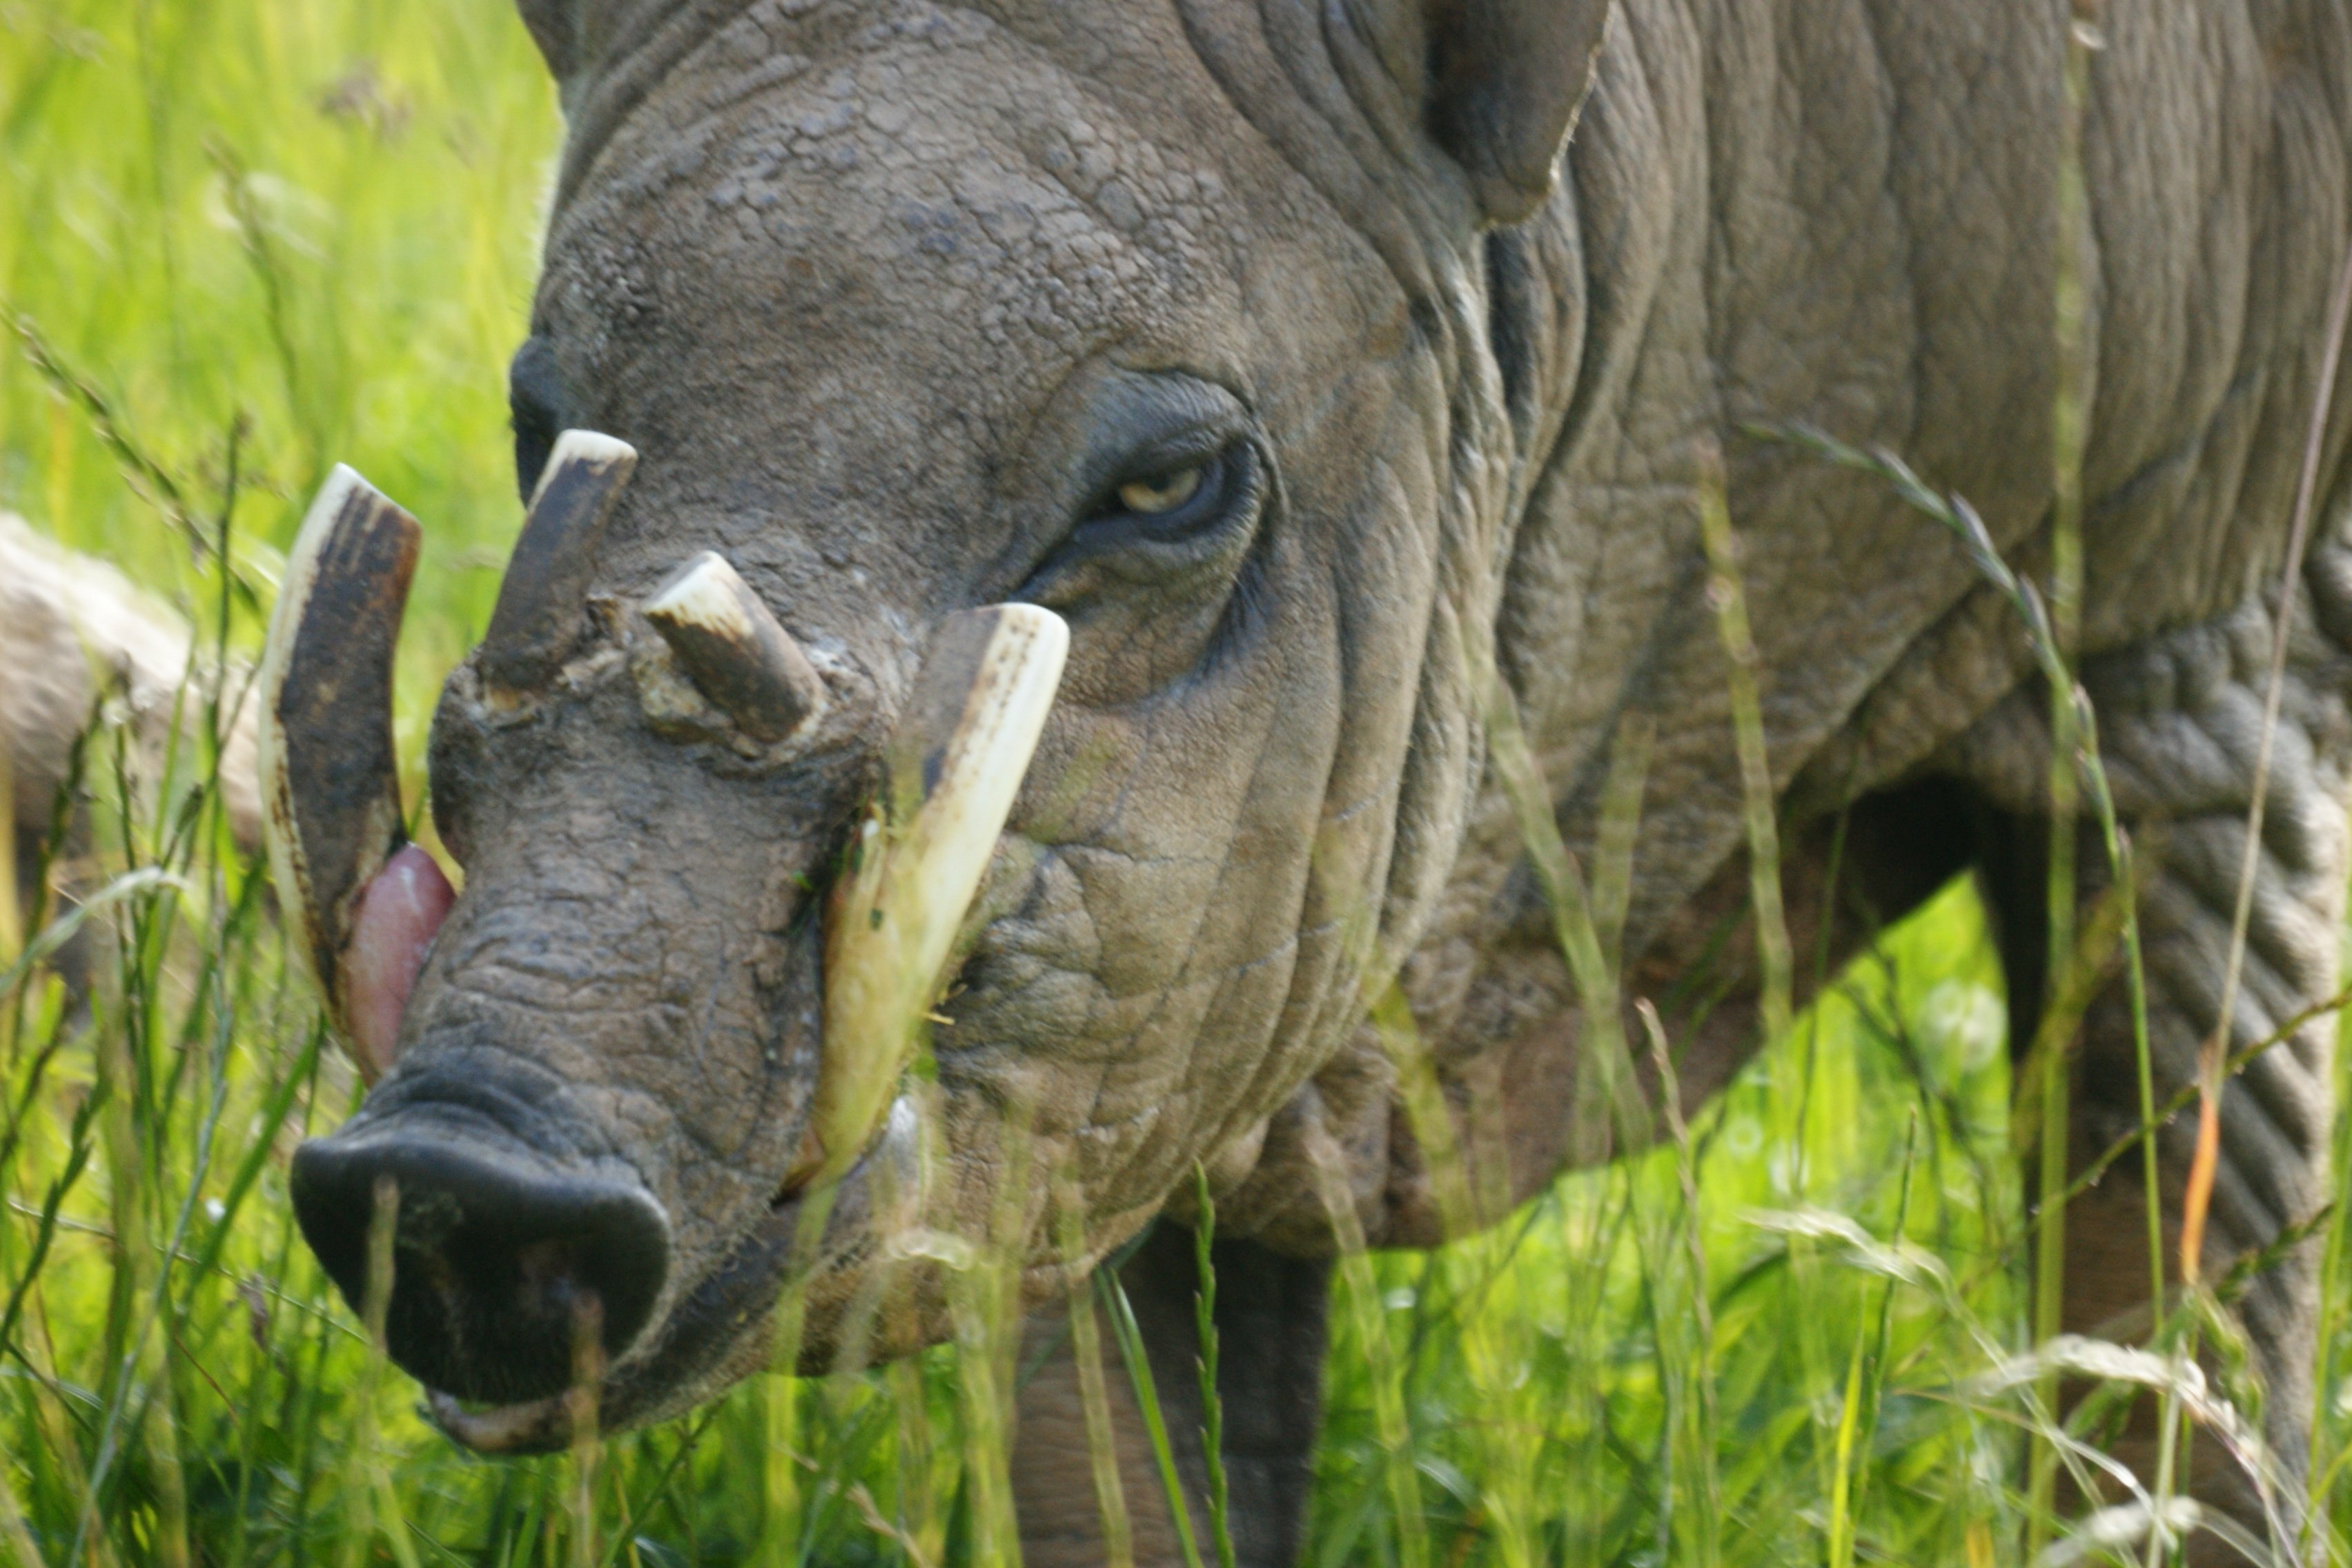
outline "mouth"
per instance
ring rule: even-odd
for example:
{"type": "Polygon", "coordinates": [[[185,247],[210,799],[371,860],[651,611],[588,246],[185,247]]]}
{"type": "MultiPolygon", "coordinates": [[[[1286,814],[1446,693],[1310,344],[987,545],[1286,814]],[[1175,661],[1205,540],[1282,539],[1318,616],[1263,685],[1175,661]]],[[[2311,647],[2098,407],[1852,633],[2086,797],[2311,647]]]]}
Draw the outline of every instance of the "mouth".
{"type": "MultiPolygon", "coordinates": [[[[725,1381],[733,1363],[755,1353],[749,1337],[771,1323],[786,1289],[812,1284],[834,1270],[853,1268],[874,1253],[879,1238],[913,1223],[911,1214],[878,1214],[874,1172],[887,1163],[897,1179],[885,1184],[911,1201],[917,1193],[919,1128],[912,1102],[903,1096],[894,1101],[881,1129],[837,1183],[823,1188],[802,1187],[775,1201],[719,1266],[673,1306],[652,1336],[609,1373],[587,1384],[539,1398],[487,1406],[428,1387],[424,1415],[450,1439],[480,1454],[521,1456],[558,1451],[601,1432],[636,1426],[674,1413],[725,1381]]],[[[773,1342],[756,1349],[763,1366],[793,1349],[773,1342]]]]}
{"type": "Polygon", "coordinates": [[[560,1451],[593,1434],[644,1424],[677,1403],[679,1390],[698,1388],[710,1382],[754,1325],[768,1320],[790,1279],[811,1271],[793,1268],[810,1201],[806,1193],[782,1201],[749,1233],[728,1260],[676,1305],[650,1343],[632,1353],[623,1367],[595,1382],[538,1399],[478,1408],[442,1390],[426,1389],[425,1414],[433,1425],[459,1445],[482,1454],[519,1456],[560,1451]]]}

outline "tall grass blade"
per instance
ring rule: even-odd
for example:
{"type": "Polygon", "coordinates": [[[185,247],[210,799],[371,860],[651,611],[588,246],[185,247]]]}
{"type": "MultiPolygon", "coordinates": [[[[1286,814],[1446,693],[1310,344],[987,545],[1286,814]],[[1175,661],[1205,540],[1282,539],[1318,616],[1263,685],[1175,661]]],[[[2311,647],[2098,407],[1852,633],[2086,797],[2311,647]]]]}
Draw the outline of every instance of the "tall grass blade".
{"type": "Polygon", "coordinates": [[[1516,698],[1497,669],[1486,662],[1476,673],[1484,692],[1484,715],[1490,764],[1513,810],[1522,842],[1552,917],[1554,940],[1566,961],[1580,1007],[1576,1111],[1580,1124],[1571,1139],[1572,1157],[1590,1162],[1612,1145],[1621,1152],[1639,1147],[1646,1139],[1648,1122],[1623,1037],[1619,984],[1581,871],[1561,836],[1549,787],[1522,725],[1516,698]],[[1594,1112],[1587,1107],[1598,1108],[1600,1125],[1589,1125],[1594,1112]]]}
{"type": "MultiPolygon", "coordinates": [[[[927,1389],[920,1362],[909,1357],[892,1364],[885,1374],[889,1388],[898,1441],[897,1456],[897,1528],[914,1568],[931,1568],[941,1562],[946,1521],[936,1503],[932,1472],[936,1442],[927,1389]]],[[[1128,1563],[1108,1558],[1107,1568],[1130,1568],[1128,1563]]],[[[1095,1376],[1100,1382],[1098,1351],[1095,1376]]]]}
{"type": "MultiPolygon", "coordinates": [[[[1706,592],[1727,661],[1726,679],[1739,773],[1760,978],[1759,1009],[1764,1040],[1774,1044],[1788,1037],[1792,1014],[1792,961],[1781,888],[1776,790],[1769,764],[1758,679],[1759,660],[1738,566],[1739,548],[1729,514],[1719,449],[1707,441],[1696,453],[1698,473],[1697,499],[1701,532],[1710,574],[1706,592]]],[[[1788,1191],[1792,1198],[1802,1195],[1801,1163],[1793,1164],[1788,1191]]]]}
{"type": "Polygon", "coordinates": [[[1165,1501],[1184,1568],[1202,1568],[1190,1510],[1143,1340],[1130,1303],[1115,1270],[1105,1268],[1095,1274],[1097,1295],[1109,1317],[1163,1488],[1165,1501]]]}
{"type": "Polygon", "coordinates": [[[1686,1247],[1693,1342],[1689,1379],[1695,1396],[1688,1400],[1685,1468],[1694,1472],[1693,1497],[1694,1544],[1688,1560],[1697,1568],[1715,1568],[1721,1559],[1722,1490],[1716,1455],[1718,1440],[1715,1361],[1716,1331],[1696,1160],[1690,1130],[1683,1112],[1666,1032],[1653,1003],[1643,997],[1634,1004],[1645,1034],[1674,1152],[1675,1179],[1682,1206],[1680,1224],[1686,1247]]]}
{"type": "Polygon", "coordinates": [[[571,1431],[569,1453],[568,1527],[571,1568],[601,1568],[595,1489],[602,1452],[597,1392],[604,1373],[602,1300],[591,1292],[572,1303],[572,1384],[565,1395],[571,1431]]]}
{"type": "Polygon", "coordinates": [[[382,1381],[389,1363],[385,1325],[394,1282],[394,1247],[400,1205],[398,1182],[387,1173],[375,1178],[368,1235],[362,1321],[369,1346],[360,1389],[345,1494],[352,1518],[360,1524],[343,1536],[341,1559],[345,1568],[359,1568],[372,1535],[380,1533],[399,1568],[418,1568],[381,1445],[379,1413],[382,1381]]]}
{"type": "Polygon", "coordinates": [[[0,965],[14,965],[24,946],[25,935],[18,895],[20,884],[17,859],[17,835],[14,821],[16,788],[12,747],[0,743],[0,800],[10,804],[12,820],[7,832],[0,835],[0,965]]]}
{"type": "Polygon", "coordinates": [[[1202,1413],[1202,1438],[1208,1489],[1206,1502],[1210,1530],[1219,1568],[1236,1568],[1230,1523],[1230,1489],[1223,1452],[1223,1410],[1219,1386],[1220,1346],[1215,1319],[1216,1276],[1213,1255],[1216,1212],[1204,1165],[1194,1163],[1196,1222],[1194,1235],[1196,1269],[1199,1284],[1195,1298],[1196,1330],[1200,1349],[1197,1365],[1202,1413]]]}
{"type": "MultiPolygon", "coordinates": [[[[1812,1088],[1809,1076],[1791,1082],[1789,1074],[1802,1068],[1780,1047],[1791,1037],[1793,964],[1781,884],[1777,791],[1771,777],[1758,678],[1759,661],[1739,567],[1739,544],[1729,514],[1720,451],[1707,440],[1696,448],[1698,519],[1709,572],[1706,594],[1726,659],[1726,684],[1740,782],[1759,980],[1759,1012],[1763,1042],[1777,1076],[1772,1145],[1781,1201],[1801,1203],[1806,1190],[1805,1107],[1812,1088]]],[[[1824,1388],[1829,1355],[1819,1316],[1800,1307],[1791,1324],[1809,1396],[1824,1388]]],[[[1813,1457],[1825,1492],[1835,1486],[1834,1434],[1819,1430],[1828,1407],[1817,1402],[1813,1457]]],[[[1810,1258],[1800,1238],[1790,1238],[1790,1271],[1799,1298],[1817,1289],[1810,1258]]]]}
{"type": "Polygon", "coordinates": [[[1066,1307],[1086,1429],[1088,1458],[1102,1534],[1105,1568],[1134,1568],[1132,1531],[1124,1491],[1095,1305],[1096,1289],[1089,1274],[1080,1270],[1084,1257],[1083,1199],[1072,1182],[1057,1198],[1064,1266],[1066,1272],[1066,1307]]]}
{"type": "Polygon", "coordinates": [[[5,1467],[0,1467],[0,1542],[5,1542],[11,1557],[18,1568],[47,1568],[27,1522],[15,1489],[9,1480],[5,1467]]]}
{"type": "MultiPolygon", "coordinates": [[[[805,1328],[807,1279],[798,1275],[787,1281],[772,1314],[769,1370],[761,1380],[761,1553],[766,1561],[787,1564],[799,1562],[805,1536],[799,1421],[803,1390],[798,1375],[805,1328]]],[[[794,1229],[793,1267],[817,1256],[838,1189],[827,1183],[804,1194],[794,1229]]]]}
{"type": "MultiPolygon", "coordinates": [[[[2062,143],[2058,161],[2053,325],[2055,386],[2052,416],[2053,482],[2049,619],[2054,661],[2071,670],[2078,644],[2083,586],[2082,472],[2093,369],[2085,339],[2084,267],[2089,219],[2082,162],[2091,20],[2086,4],[2074,6],[2066,32],[2062,143]]],[[[2072,1047],[2076,1030],[2072,1024],[2062,1035],[2044,1028],[2046,1045],[2038,1084],[2039,1143],[2033,1321],[2037,1341],[2058,1334],[2063,1320],[2072,1047]]],[[[2085,739],[2078,732],[2073,683],[2051,683],[2047,695],[2051,732],[2044,1011],[2052,1011],[2074,956],[2076,915],[2077,753],[2085,739]]],[[[2042,1552],[2055,1503],[2056,1453],[2038,1437],[2029,1450],[2028,1555],[2042,1552]]],[[[2040,1391],[2043,1403],[2054,1406],[2059,1393],[2054,1382],[2040,1391]]]]}
{"type": "MultiPolygon", "coordinates": [[[[1858,1435],[1876,1430],[1889,1354],[1894,1296],[1899,1277],[1891,1271],[1882,1282],[1875,1322],[1856,1332],[1838,1429],[1837,1479],[1832,1497],[1829,1568],[1850,1568],[1855,1558],[1856,1531],[1868,1478],[1867,1468],[1857,1462],[1858,1435]]],[[[1896,1212],[1889,1241],[1897,1248],[1903,1244],[1908,1222],[1917,1146],[1918,1121],[1916,1108],[1908,1124],[1896,1212]]]]}
{"type": "Polygon", "coordinates": [[[1429,1544],[1404,1397],[1402,1370],[1387,1331],[1381,1294],[1367,1252],[1363,1232],[1346,1178],[1344,1155],[1318,1122],[1309,1133],[1307,1153],[1318,1192],[1339,1247],[1338,1270],[1353,1326],[1366,1354],[1376,1436],[1380,1444],[1400,1568],[1429,1568],[1429,1544]]]}

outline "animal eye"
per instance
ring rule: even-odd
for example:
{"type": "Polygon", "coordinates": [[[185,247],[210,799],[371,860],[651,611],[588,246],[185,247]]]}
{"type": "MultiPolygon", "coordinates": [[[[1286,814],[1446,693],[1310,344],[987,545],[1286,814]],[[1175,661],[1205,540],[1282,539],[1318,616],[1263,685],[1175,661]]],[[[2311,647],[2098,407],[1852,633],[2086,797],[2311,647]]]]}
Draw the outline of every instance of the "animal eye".
{"type": "Polygon", "coordinates": [[[1222,450],[1203,453],[1204,443],[1139,456],[1124,479],[1110,475],[1093,495],[1088,511],[1040,566],[1022,594],[1053,608],[1073,605],[1119,583],[1155,581],[1165,586],[1185,573],[1216,572],[1235,566],[1256,531],[1262,499],[1261,466],[1252,441],[1234,436],[1222,450]]]}
{"type": "Polygon", "coordinates": [[[512,359],[509,374],[509,401],[519,497],[528,505],[563,423],[558,409],[560,392],[552,352],[545,339],[534,336],[527,340],[512,359]]]}
{"type": "Polygon", "coordinates": [[[1065,548],[1083,555],[1112,551],[1211,550],[1237,525],[1245,530],[1256,516],[1256,466],[1247,442],[1237,441],[1222,451],[1200,457],[1169,453],[1145,459],[1097,495],[1090,516],[1073,531],[1065,548]]]}
{"type": "Polygon", "coordinates": [[[1181,508],[1196,495],[1202,485],[1203,468],[1197,464],[1171,469],[1120,485],[1116,495],[1122,509],[1132,514],[1152,516],[1171,512],[1181,508]]]}

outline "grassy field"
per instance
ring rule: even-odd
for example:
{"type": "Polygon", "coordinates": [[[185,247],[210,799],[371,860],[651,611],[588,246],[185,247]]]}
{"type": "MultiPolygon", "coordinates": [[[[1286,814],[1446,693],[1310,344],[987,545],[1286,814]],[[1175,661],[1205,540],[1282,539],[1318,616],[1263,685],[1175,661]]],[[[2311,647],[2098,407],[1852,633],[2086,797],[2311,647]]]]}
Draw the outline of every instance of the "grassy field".
{"type": "MultiPolygon", "coordinates": [[[[100,812],[95,879],[112,878],[105,972],[84,1015],[23,951],[0,951],[0,1549],[32,1564],[506,1563],[957,1563],[975,1557],[962,1478],[986,1461],[960,1424],[958,1349],[877,1374],[756,1382],[686,1422],[611,1441],[593,1457],[492,1464],[459,1454],[415,1418],[414,1385],[382,1365],[293,1233],[283,1175],[294,1142],[347,1114],[357,1091],[285,961],[257,868],[238,857],[202,792],[149,815],[100,812]]],[[[1342,1270],[1310,1555],[1317,1563],[1956,1563],[2021,1562],[2027,1401],[1991,1375],[2027,1346],[2026,1251],[1999,976],[1972,897],[1955,887],[1887,938],[1674,1147],[1561,1183],[1486,1237],[1436,1255],[1359,1258],[1342,1270]]],[[[480,630],[518,519],[504,429],[503,363],[522,334],[557,118],[520,26],[494,0],[39,0],[0,5],[0,300],[17,339],[0,358],[0,503],[69,543],[112,557],[246,649],[302,502],[332,460],[348,460],[424,518],[428,533],[403,651],[398,733],[413,772],[439,677],[480,630]]],[[[2319,1456],[2342,1453],[2347,1413],[2331,1389],[2319,1456]]],[[[94,786],[107,777],[105,737],[89,752],[94,786]]],[[[2330,1323],[2352,1292],[2334,1267],[2330,1323]]],[[[2323,1502],[2352,1503],[2332,1468],[2323,1502]]]]}

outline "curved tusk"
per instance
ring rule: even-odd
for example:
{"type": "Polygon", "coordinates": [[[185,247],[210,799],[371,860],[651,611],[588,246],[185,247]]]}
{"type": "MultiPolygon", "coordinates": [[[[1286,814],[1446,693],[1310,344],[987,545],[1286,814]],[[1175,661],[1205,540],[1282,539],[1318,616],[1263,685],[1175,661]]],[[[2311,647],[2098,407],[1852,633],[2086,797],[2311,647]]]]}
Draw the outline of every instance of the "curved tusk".
{"type": "Polygon", "coordinates": [[[721,555],[706,550],[690,559],[660,585],[640,608],[702,692],[756,740],[772,743],[791,734],[824,705],[824,684],[808,658],[766,605],[721,555]]]}
{"type": "Polygon", "coordinates": [[[586,603],[598,543],[616,501],[634,470],[638,455],[628,444],[595,432],[575,429],[561,433],[536,487],[478,656],[478,667],[491,691],[510,696],[541,687],[556,674],[585,632],[586,603]]]}
{"type": "Polygon", "coordinates": [[[935,634],[888,751],[888,802],[869,811],[860,828],[850,868],[835,886],[828,916],[822,1060],[803,1168],[787,1186],[838,1178],[858,1158],[898,1087],[1023,779],[1058,688],[1069,637],[1062,617],[1037,605],[1008,605],[951,616],[935,634]]]}
{"type": "MultiPolygon", "coordinates": [[[[346,957],[359,899],[385,861],[405,840],[392,731],[393,656],[422,536],[417,521],[347,467],[338,465],[305,515],[273,613],[261,667],[257,757],[264,792],[264,837],[278,898],[338,1028],[352,1037],[346,957]]],[[[372,1081],[379,1066],[362,1053],[362,1073],[372,1081]]]]}

